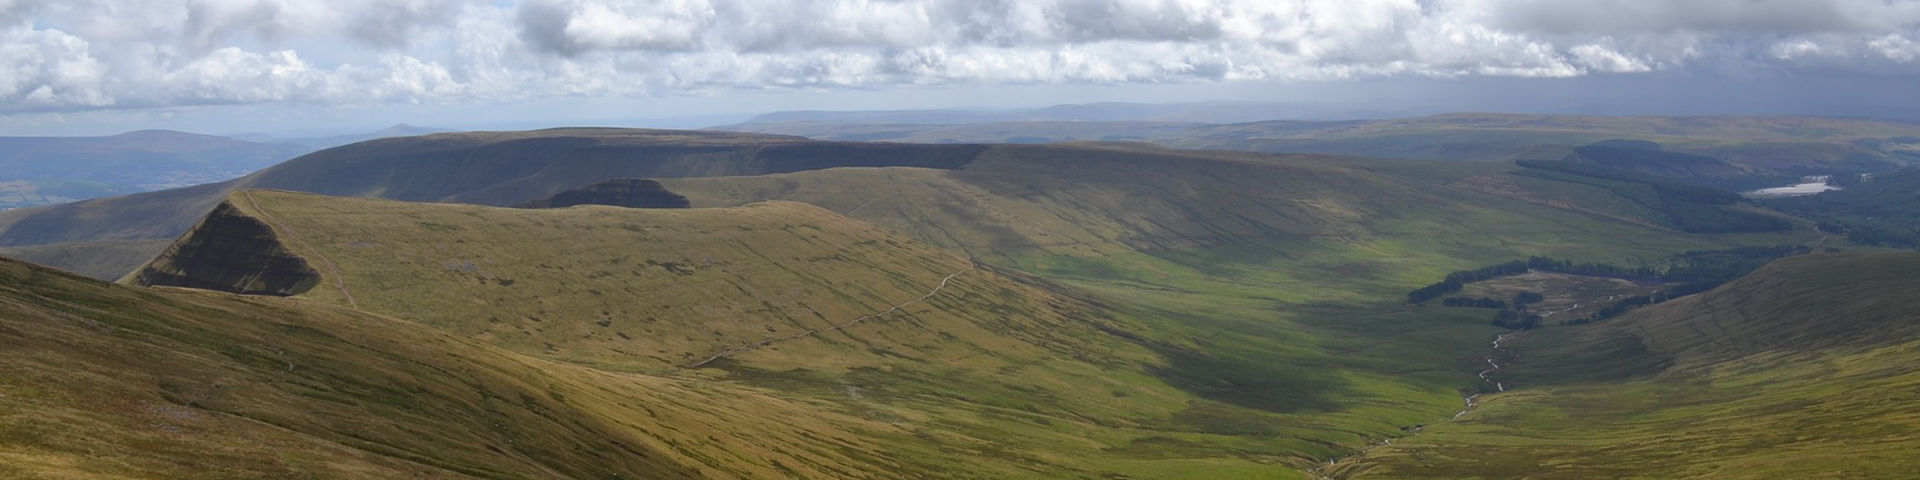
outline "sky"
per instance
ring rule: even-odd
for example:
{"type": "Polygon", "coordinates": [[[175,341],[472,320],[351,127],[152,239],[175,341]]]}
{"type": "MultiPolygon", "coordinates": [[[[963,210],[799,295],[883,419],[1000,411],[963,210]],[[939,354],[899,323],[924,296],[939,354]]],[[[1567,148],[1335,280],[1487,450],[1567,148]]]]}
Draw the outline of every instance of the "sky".
{"type": "Polygon", "coordinates": [[[614,124],[688,127],[737,121],[753,113],[793,109],[1008,108],[1084,102],[1305,101],[1350,105],[1353,111],[1417,113],[1450,110],[1628,114],[1804,114],[1920,118],[1920,48],[1920,0],[185,0],[0,0],[0,135],[87,135],[159,127],[208,133],[342,131],[400,123],[465,128],[614,124]]]}

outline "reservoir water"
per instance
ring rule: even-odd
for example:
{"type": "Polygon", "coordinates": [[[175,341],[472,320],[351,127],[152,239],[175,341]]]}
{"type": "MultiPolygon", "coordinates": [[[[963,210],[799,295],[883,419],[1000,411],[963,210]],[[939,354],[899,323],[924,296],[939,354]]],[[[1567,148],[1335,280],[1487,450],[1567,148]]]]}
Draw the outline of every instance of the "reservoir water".
{"type": "Polygon", "coordinates": [[[1832,190],[1839,190],[1840,188],[1829,185],[1824,181],[1805,183],[1795,185],[1763,189],[1747,192],[1749,195],[1764,196],[1799,196],[1810,195],[1832,190]]]}

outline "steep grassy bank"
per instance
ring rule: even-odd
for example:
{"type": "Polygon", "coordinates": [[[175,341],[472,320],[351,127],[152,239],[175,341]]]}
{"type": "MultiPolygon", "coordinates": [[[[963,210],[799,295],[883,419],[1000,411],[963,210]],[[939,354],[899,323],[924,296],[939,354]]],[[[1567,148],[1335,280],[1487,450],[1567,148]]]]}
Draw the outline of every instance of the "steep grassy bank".
{"type": "Polygon", "coordinates": [[[522,356],[459,339],[407,322],[301,300],[192,291],[127,289],[0,258],[0,476],[11,478],[893,478],[997,471],[991,464],[957,471],[906,460],[920,455],[888,437],[912,438],[908,431],[753,389],[637,375],[619,375],[522,356]]]}

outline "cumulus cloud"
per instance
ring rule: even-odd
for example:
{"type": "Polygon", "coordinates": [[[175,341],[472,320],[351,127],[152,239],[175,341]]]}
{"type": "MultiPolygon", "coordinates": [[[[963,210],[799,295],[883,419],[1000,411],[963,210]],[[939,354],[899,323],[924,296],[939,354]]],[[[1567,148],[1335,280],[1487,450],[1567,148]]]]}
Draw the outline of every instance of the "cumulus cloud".
{"type": "Polygon", "coordinates": [[[572,96],[661,96],[727,90],[867,88],[967,84],[1160,83],[1262,80],[1331,80],[1395,76],[1460,77],[1484,76],[1561,77],[1690,68],[1704,62],[1762,68],[1912,69],[1920,53],[1920,1],[1906,0],[1229,0],[0,0],[0,112],[147,108],[180,105],[489,102],[572,96]]]}
{"type": "Polygon", "coordinates": [[[1894,61],[1903,63],[1910,62],[1920,57],[1920,44],[1898,34],[1891,34],[1885,37],[1874,40],[1868,44],[1873,50],[1886,58],[1894,61]]]}

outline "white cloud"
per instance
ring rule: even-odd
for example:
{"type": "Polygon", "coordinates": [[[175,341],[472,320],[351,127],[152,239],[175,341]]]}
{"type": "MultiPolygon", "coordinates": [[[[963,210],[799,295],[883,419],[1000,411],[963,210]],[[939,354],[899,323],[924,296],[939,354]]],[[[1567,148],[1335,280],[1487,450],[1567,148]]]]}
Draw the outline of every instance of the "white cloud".
{"type": "MultiPolygon", "coordinates": [[[[1651,71],[1652,67],[1640,60],[1626,56],[1603,44],[1588,44],[1570,48],[1569,52],[1576,62],[1593,71],[1616,73],[1634,73],[1651,71]]],[[[1604,39],[1606,43],[1611,43],[1611,38],[1604,39]]]]}
{"type": "Polygon", "coordinates": [[[319,105],[515,101],[547,97],[662,96],[729,90],[867,88],[920,85],[1206,82],[1244,80],[1327,80],[1391,76],[1467,77],[1472,76],[1558,77],[1678,69],[1705,62],[1754,68],[1911,68],[1920,51],[1910,39],[1920,24],[1920,1],[1904,0],[1296,0],[148,0],[0,0],[0,99],[0,112],[146,108],[178,105],[288,103],[319,105]]]}
{"type": "Polygon", "coordinates": [[[1770,56],[1782,60],[1791,60],[1824,54],[1825,50],[1818,44],[1805,39],[1776,43],[1769,50],[1770,56]]]}
{"type": "Polygon", "coordinates": [[[101,84],[108,67],[90,55],[88,41],[57,30],[40,30],[21,27],[0,31],[0,99],[15,110],[41,110],[66,106],[99,107],[112,105],[114,99],[101,84]]]}
{"type": "Polygon", "coordinates": [[[1910,62],[1920,57],[1920,43],[1915,42],[1900,34],[1890,34],[1885,37],[1874,40],[1869,43],[1870,47],[1876,52],[1888,59],[1902,63],[1910,62]]]}

